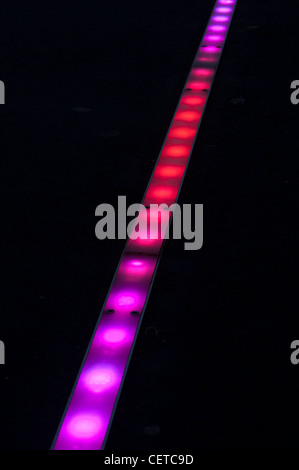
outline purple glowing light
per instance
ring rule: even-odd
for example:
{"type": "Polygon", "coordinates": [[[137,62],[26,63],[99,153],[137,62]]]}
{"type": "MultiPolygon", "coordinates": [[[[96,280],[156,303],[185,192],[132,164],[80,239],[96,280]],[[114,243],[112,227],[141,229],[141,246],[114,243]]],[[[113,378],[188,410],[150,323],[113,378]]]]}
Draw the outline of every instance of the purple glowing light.
{"type": "Polygon", "coordinates": [[[231,13],[233,9],[230,7],[217,7],[215,10],[216,13],[223,13],[228,14],[226,13],[231,13]]]}
{"type": "Polygon", "coordinates": [[[106,366],[104,367],[97,366],[87,372],[84,378],[84,382],[87,389],[97,394],[107,390],[113,386],[117,383],[117,374],[113,369],[106,366]]]}
{"type": "Polygon", "coordinates": [[[208,29],[214,32],[222,32],[226,30],[226,27],[221,25],[211,25],[208,29]]]}
{"type": "Polygon", "coordinates": [[[84,439],[88,440],[97,437],[101,430],[102,426],[102,422],[100,418],[97,414],[79,414],[72,418],[69,424],[68,429],[70,435],[77,439],[84,439]]]}
{"type": "Polygon", "coordinates": [[[208,45],[210,46],[203,47],[200,51],[204,53],[210,53],[208,54],[218,53],[219,55],[219,48],[215,47],[217,46],[208,45]]]}
{"type": "Polygon", "coordinates": [[[230,5],[234,4],[236,0],[218,0],[218,4],[219,3],[223,5],[230,5]]]}
{"type": "Polygon", "coordinates": [[[153,270],[153,259],[146,258],[141,260],[135,259],[125,259],[120,268],[120,273],[124,275],[128,281],[130,280],[135,283],[140,282],[144,279],[148,278],[152,274],[153,270]]]}
{"type": "Polygon", "coordinates": [[[204,39],[207,41],[218,42],[220,42],[223,38],[223,37],[219,35],[215,35],[210,34],[206,35],[204,39]]]}
{"type": "Polygon", "coordinates": [[[217,15],[212,17],[213,21],[218,22],[228,22],[230,21],[230,17],[226,15],[217,15]]]}
{"type": "Polygon", "coordinates": [[[120,328],[109,328],[111,329],[107,329],[103,334],[103,340],[107,343],[113,343],[111,344],[121,343],[125,341],[127,337],[127,334],[125,330],[120,328]]]}
{"type": "Polygon", "coordinates": [[[136,298],[130,295],[122,295],[118,298],[117,302],[119,306],[133,306],[136,302],[136,298]]]}

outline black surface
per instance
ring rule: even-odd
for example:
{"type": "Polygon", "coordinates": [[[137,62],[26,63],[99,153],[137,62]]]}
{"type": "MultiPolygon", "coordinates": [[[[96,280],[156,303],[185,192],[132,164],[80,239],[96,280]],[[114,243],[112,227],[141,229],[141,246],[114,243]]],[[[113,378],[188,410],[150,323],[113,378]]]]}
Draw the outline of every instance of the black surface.
{"type": "MultiPolygon", "coordinates": [[[[97,2],[77,1],[46,4],[34,1],[2,5],[0,78],[6,84],[6,105],[1,107],[2,246],[4,256],[1,303],[0,338],[6,345],[7,364],[0,367],[0,449],[48,449],[52,441],[123,248],[123,241],[98,241],[94,234],[96,206],[103,202],[115,204],[119,195],[127,195],[128,203],[140,202],[213,6],[214,1],[97,2]]],[[[290,343],[299,336],[295,290],[296,217],[298,208],[296,191],[298,118],[299,108],[290,103],[290,83],[299,78],[297,55],[299,40],[297,21],[298,5],[295,1],[239,0],[213,89],[180,197],[180,203],[204,203],[204,246],[199,252],[184,252],[182,242],[167,242],[107,444],[107,449],[199,450],[204,449],[297,449],[299,369],[290,363],[290,343]],[[159,426],[160,432],[152,436],[147,432],[150,426],[159,426]]]]}

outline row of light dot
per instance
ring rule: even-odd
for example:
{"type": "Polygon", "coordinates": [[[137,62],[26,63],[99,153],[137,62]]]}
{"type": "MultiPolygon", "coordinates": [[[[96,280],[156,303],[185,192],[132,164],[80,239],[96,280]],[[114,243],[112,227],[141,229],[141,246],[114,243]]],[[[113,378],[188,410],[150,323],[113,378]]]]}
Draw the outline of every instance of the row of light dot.
{"type": "MultiPolygon", "coordinates": [[[[147,232],[135,240],[129,239],[127,243],[104,307],[84,361],[53,445],[53,449],[86,450],[95,450],[103,448],[137,333],[144,307],[154,275],[165,232],[161,231],[155,239],[147,232]]],[[[176,202],[214,75],[217,67],[237,0],[217,0],[201,44],[197,53],[178,106],[174,116],[143,201],[145,208],[151,204],[171,204],[176,202]]],[[[161,222],[169,219],[169,213],[159,213],[161,229],[161,222]]],[[[149,217],[147,213],[140,213],[138,217],[149,217]]]]}

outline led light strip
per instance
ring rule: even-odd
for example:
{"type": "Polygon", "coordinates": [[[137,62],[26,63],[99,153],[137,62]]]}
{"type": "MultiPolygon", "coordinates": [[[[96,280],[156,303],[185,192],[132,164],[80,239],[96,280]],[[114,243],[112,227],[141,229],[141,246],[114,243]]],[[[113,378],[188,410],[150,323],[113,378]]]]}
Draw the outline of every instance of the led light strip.
{"type": "MultiPolygon", "coordinates": [[[[151,239],[147,232],[145,239],[128,240],[110,288],[107,298],[95,329],[53,444],[52,449],[59,450],[100,450],[104,447],[141,322],[160,256],[164,233],[160,233],[159,239],[151,239]]],[[[217,0],[200,46],[197,53],[148,186],[142,204],[147,208],[151,204],[172,204],[176,202],[179,194],[204,110],[224,45],[237,0],[217,0]]],[[[148,213],[140,212],[137,218],[147,216],[148,213]]],[[[164,217],[168,217],[167,225],[171,216],[165,212],[164,217]]]]}

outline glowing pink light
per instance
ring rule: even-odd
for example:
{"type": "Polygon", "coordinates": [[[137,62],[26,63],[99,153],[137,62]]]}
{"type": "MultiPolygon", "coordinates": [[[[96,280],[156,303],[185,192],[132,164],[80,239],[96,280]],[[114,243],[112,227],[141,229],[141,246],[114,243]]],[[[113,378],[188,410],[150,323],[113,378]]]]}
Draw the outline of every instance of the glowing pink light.
{"type": "Polygon", "coordinates": [[[135,267],[139,267],[143,266],[143,263],[140,261],[131,261],[130,264],[135,267]]]}
{"type": "Polygon", "coordinates": [[[134,243],[141,246],[152,246],[158,243],[159,245],[160,240],[147,238],[140,239],[142,238],[137,238],[136,240],[132,241],[134,243]]]}
{"type": "Polygon", "coordinates": [[[205,36],[205,41],[220,42],[223,38],[222,36],[218,35],[213,35],[209,34],[205,36]]]}
{"type": "Polygon", "coordinates": [[[101,420],[99,416],[95,414],[79,414],[72,419],[69,424],[68,429],[70,434],[74,437],[78,439],[90,439],[94,438],[99,434],[101,430],[102,424],[101,420]]]}
{"type": "Polygon", "coordinates": [[[214,70],[209,69],[197,68],[195,70],[194,68],[193,74],[197,76],[210,77],[214,74],[214,70]]]}
{"type": "Polygon", "coordinates": [[[218,48],[214,46],[207,46],[202,48],[199,50],[203,53],[215,53],[219,54],[220,51],[219,48],[218,48]]]}
{"type": "Polygon", "coordinates": [[[101,393],[115,385],[117,381],[117,376],[114,370],[108,367],[95,367],[87,372],[84,379],[85,384],[88,389],[93,392],[97,394],[101,393]]]}
{"type": "Polygon", "coordinates": [[[215,10],[216,13],[231,13],[233,9],[230,7],[217,7],[215,10]]]}
{"type": "Polygon", "coordinates": [[[210,81],[207,81],[201,80],[200,79],[195,81],[191,81],[188,83],[188,87],[193,90],[195,91],[208,90],[210,87],[210,81]]]}
{"type": "Polygon", "coordinates": [[[123,295],[118,298],[117,302],[119,306],[131,306],[135,304],[136,302],[136,301],[135,297],[128,295],[123,295]]]}
{"type": "MultiPolygon", "coordinates": [[[[144,279],[151,275],[153,267],[152,260],[146,259],[143,261],[137,260],[133,260],[127,261],[122,264],[120,272],[129,280],[135,283],[144,279]]],[[[147,215],[140,214],[139,217],[142,217],[143,221],[149,222],[148,221],[147,215]]]]}
{"type": "Polygon", "coordinates": [[[107,330],[106,330],[103,335],[103,339],[105,342],[114,344],[117,343],[121,343],[127,338],[127,334],[125,330],[124,329],[116,328],[111,328],[107,330]]]}
{"type": "Polygon", "coordinates": [[[200,58],[199,60],[203,62],[207,62],[211,63],[214,62],[215,64],[215,59],[210,57],[200,57],[200,58]]]}
{"type": "Polygon", "coordinates": [[[214,32],[222,32],[226,30],[226,27],[221,25],[211,25],[208,29],[214,32]]]}
{"type": "Polygon", "coordinates": [[[213,21],[218,22],[228,22],[230,21],[230,17],[229,16],[221,15],[216,15],[218,16],[213,16],[213,21]]]}

